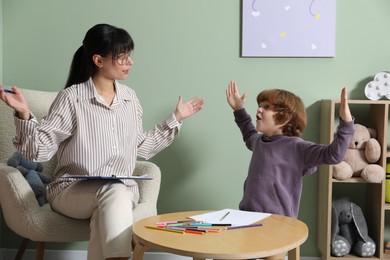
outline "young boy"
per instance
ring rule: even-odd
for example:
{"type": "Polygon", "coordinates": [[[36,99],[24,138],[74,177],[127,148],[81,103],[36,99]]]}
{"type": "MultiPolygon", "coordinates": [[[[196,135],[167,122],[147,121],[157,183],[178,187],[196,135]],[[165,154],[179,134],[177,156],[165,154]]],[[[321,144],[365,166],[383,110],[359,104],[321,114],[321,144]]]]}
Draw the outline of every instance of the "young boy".
{"type": "Polygon", "coordinates": [[[306,126],[306,114],[304,105],[300,98],[288,91],[277,89],[263,90],[257,97],[258,108],[256,114],[256,127],[254,126],[250,117],[243,106],[248,94],[240,95],[236,83],[231,81],[226,90],[227,101],[234,111],[235,121],[240,129],[247,148],[252,151],[252,155],[246,180],[244,186],[244,194],[239,206],[240,210],[273,213],[297,218],[302,190],[303,177],[316,172],[316,167],[322,164],[336,164],[342,161],[354,131],[354,122],[347,101],[346,88],[342,89],[339,115],[341,119],[333,142],[328,145],[318,144],[304,140],[299,137],[302,133],[306,126]]]}

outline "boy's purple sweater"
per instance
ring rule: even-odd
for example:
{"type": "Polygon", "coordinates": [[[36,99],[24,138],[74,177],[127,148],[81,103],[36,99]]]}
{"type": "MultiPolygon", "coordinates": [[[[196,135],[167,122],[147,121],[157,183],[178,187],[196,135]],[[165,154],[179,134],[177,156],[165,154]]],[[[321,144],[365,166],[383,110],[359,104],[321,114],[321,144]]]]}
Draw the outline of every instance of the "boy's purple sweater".
{"type": "Polygon", "coordinates": [[[317,144],[312,142],[306,141],[298,137],[279,135],[268,137],[258,132],[255,128],[250,117],[244,108],[234,111],[235,121],[240,129],[245,143],[248,149],[252,151],[252,156],[249,167],[248,174],[244,184],[244,194],[239,206],[240,210],[273,213],[297,218],[302,190],[303,177],[314,173],[317,169],[316,167],[323,164],[335,164],[339,163],[343,160],[351,138],[354,133],[354,121],[345,122],[341,119],[336,134],[332,143],[328,145],[317,144]]]}

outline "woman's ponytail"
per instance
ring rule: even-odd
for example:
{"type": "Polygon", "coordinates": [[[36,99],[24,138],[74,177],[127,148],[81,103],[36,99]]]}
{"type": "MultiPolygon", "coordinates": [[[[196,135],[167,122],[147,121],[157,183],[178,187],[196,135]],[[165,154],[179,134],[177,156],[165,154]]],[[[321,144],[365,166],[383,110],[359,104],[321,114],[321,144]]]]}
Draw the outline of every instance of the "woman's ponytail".
{"type": "Polygon", "coordinates": [[[94,72],[94,65],[92,59],[92,57],[89,58],[87,54],[84,46],[82,44],[75,53],[71,64],[68,79],[66,83],[65,88],[67,88],[75,84],[78,84],[86,81],[91,77],[94,72]]]}

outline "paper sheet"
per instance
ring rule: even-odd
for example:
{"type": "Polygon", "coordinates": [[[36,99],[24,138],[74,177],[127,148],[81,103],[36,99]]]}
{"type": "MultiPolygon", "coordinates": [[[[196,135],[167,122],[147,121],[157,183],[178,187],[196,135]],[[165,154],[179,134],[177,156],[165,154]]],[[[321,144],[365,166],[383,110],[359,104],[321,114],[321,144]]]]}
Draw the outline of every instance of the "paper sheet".
{"type": "Polygon", "coordinates": [[[202,221],[207,223],[224,224],[232,224],[232,226],[236,226],[247,225],[252,224],[266,218],[272,214],[268,214],[270,213],[252,212],[232,209],[222,209],[224,210],[214,211],[203,214],[191,216],[188,217],[197,221],[202,221]],[[229,214],[222,220],[220,219],[229,212],[229,214]]]}

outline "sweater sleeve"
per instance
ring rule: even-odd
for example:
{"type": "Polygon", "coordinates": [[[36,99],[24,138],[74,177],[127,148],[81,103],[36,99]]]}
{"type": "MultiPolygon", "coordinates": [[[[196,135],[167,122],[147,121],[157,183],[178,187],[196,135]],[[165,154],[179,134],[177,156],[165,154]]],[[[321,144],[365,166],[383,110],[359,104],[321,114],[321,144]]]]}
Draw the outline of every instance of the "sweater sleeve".
{"type": "Polygon", "coordinates": [[[305,150],[305,164],[309,166],[315,166],[323,164],[336,164],[341,162],[344,158],[346,152],[348,148],[349,143],[354,133],[354,120],[347,122],[340,119],[340,123],[335,134],[334,139],[329,145],[324,145],[312,144],[307,146],[305,150]]]}
{"type": "Polygon", "coordinates": [[[246,108],[241,108],[243,109],[236,110],[233,112],[235,117],[235,121],[241,132],[243,137],[243,139],[248,149],[252,151],[253,149],[254,141],[259,137],[259,133],[258,132],[255,128],[252,122],[251,118],[245,109],[246,108]]]}

